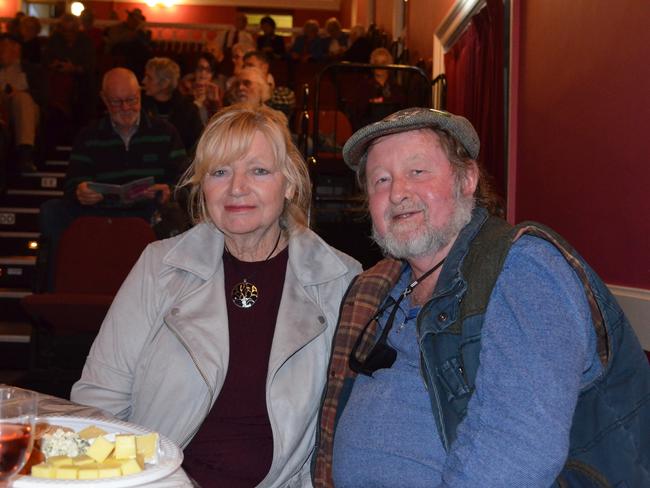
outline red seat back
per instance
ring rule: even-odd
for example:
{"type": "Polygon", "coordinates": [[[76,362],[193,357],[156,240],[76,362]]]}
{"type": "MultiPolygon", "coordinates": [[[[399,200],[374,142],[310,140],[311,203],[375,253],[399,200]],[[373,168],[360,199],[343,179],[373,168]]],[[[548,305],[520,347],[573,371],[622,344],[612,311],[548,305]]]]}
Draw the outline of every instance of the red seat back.
{"type": "Polygon", "coordinates": [[[147,222],[141,218],[131,217],[81,217],[74,221],[62,236],[56,258],[54,293],[106,294],[114,295],[147,244],[156,239],[154,232],[147,222]]]}

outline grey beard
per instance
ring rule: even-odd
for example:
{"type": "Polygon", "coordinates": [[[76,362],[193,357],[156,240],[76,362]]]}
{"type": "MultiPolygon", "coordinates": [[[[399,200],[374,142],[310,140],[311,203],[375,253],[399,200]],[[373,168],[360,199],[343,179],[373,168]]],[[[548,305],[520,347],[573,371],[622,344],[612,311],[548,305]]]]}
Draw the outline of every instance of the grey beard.
{"type": "Polygon", "coordinates": [[[406,259],[419,257],[428,254],[434,255],[451,242],[470,221],[475,203],[474,198],[457,195],[455,208],[449,221],[440,227],[434,227],[428,222],[424,223],[422,232],[414,238],[406,241],[398,240],[389,230],[383,237],[378,234],[374,225],[372,229],[372,238],[380,247],[384,255],[393,257],[397,259],[406,259]]]}

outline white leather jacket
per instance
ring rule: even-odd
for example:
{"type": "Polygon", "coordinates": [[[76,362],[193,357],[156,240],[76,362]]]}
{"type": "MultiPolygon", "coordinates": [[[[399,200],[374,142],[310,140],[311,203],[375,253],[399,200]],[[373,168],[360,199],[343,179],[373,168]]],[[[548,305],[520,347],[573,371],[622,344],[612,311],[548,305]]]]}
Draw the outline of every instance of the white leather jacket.
{"type": "MultiPolygon", "coordinates": [[[[179,236],[149,244],[118,292],[89,354],[80,380],[72,387],[71,399],[76,402],[101,408],[120,418],[155,429],[185,447],[197,431],[218,395],[225,379],[229,356],[228,326],[222,263],[223,234],[212,225],[203,223],[179,236]]],[[[350,281],[362,269],[357,261],[329,246],[309,229],[298,229],[290,235],[286,277],[269,360],[266,384],[266,401],[273,434],[274,448],[271,469],[259,487],[311,487],[309,467],[315,436],[316,418],[325,382],[332,340],[337,321],[340,303],[350,281]]]]}

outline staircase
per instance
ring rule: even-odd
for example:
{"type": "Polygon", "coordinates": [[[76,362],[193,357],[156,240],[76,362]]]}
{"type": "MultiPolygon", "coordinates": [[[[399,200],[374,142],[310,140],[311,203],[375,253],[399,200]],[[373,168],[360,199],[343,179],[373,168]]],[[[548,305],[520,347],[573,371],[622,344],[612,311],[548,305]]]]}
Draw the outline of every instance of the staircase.
{"type": "Polygon", "coordinates": [[[63,183],[71,147],[61,146],[56,148],[45,162],[39,164],[39,171],[35,173],[24,173],[10,177],[5,194],[0,194],[0,375],[0,382],[17,382],[30,366],[30,354],[31,326],[28,318],[20,306],[21,298],[32,293],[36,278],[36,258],[38,250],[39,228],[38,223],[40,206],[45,200],[63,197],[63,183]]]}

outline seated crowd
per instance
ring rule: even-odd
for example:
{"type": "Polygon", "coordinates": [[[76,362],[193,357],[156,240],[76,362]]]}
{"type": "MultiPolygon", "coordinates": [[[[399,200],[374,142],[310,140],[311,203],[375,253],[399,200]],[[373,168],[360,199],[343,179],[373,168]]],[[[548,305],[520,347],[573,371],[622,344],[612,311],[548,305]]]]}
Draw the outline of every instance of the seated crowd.
{"type": "Polygon", "coordinates": [[[144,87],[143,108],[149,113],[166,119],[177,128],[189,154],[207,120],[221,108],[240,98],[240,72],[245,66],[259,68],[269,87],[261,95],[262,101],[286,114],[291,130],[295,127],[296,100],[300,98],[301,82],[287,75],[287,66],[294,62],[369,61],[373,45],[364,28],[358,24],[345,33],[336,17],[329,19],[322,30],[317,20],[305,21],[302,34],[293,39],[277,35],[275,21],[269,15],[261,19],[257,36],[248,28],[246,15],[238,12],[232,29],[219,32],[213,40],[206,42],[203,53],[180,58],[174,53],[158,54],[141,9],[128,10],[126,19],[105,29],[95,28],[93,11],[87,8],[79,17],[64,13],[52,27],[49,37],[40,36],[41,26],[39,19],[19,13],[8,25],[0,43],[0,114],[2,171],[7,173],[32,172],[53,147],[63,142],[72,143],[75,134],[104,110],[99,88],[103,74],[110,68],[119,66],[131,69],[144,87]],[[277,84],[274,70],[280,70],[277,84]],[[188,99],[194,102],[195,108],[189,107],[188,99]]]}

